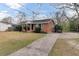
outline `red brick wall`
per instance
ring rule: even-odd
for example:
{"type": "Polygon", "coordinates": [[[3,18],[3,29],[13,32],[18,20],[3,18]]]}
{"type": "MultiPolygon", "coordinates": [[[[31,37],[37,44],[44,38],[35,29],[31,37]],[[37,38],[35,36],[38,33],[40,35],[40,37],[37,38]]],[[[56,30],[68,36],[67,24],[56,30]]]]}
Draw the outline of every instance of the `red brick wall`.
{"type": "Polygon", "coordinates": [[[44,23],[43,26],[42,31],[49,33],[53,31],[54,31],[54,23],[50,21],[48,23],[44,23]]]}
{"type": "MultiPolygon", "coordinates": [[[[54,31],[54,23],[52,21],[48,21],[50,22],[44,23],[42,24],[42,28],[41,26],[43,32],[45,32],[49,33],[53,31],[54,31]]],[[[33,25],[33,29],[31,29],[32,24],[31,26],[30,24],[30,30],[27,30],[27,32],[31,32],[35,30],[35,25],[33,25]]]]}

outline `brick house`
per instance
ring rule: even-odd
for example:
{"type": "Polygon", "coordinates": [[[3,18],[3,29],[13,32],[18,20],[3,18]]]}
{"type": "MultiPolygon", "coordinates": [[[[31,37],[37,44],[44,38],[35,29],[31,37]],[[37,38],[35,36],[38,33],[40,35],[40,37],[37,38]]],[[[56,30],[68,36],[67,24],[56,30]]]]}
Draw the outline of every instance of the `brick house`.
{"type": "Polygon", "coordinates": [[[28,27],[26,31],[29,32],[30,32],[34,31],[36,26],[40,26],[41,28],[42,33],[43,32],[47,32],[47,33],[55,31],[54,30],[54,26],[55,24],[53,20],[51,19],[45,19],[41,20],[36,20],[28,22],[26,24],[28,27]]]}
{"type": "Polygon", "coordinates": [[[54,31],[54,27],[55,23],[54,22],[52,19],[44,19],[42,20],[36,20],[30,21],[25,23],[27,27],[28,28],[24,31],[31,32],[33,32],[34,31],[36,26],[39,26],[40,27],[42,32],[46,32],[49,33],[54,31]]]}

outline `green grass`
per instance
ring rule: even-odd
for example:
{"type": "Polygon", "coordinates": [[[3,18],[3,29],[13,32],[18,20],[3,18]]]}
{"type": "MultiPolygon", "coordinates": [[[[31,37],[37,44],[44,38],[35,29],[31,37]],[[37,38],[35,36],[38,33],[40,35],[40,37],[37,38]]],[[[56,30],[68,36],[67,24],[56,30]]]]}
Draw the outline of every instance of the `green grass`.
{"type": "Polygon", "coordinates": [[[9,54],[18,50],[26,46],[31,43],[37,39],[38,39],[44,36],[46,34],[34,33],[27,33],[13,32],[1,32],[0,35],[0,54],[1,56],[5,55],[9,55],[9,54]]]}

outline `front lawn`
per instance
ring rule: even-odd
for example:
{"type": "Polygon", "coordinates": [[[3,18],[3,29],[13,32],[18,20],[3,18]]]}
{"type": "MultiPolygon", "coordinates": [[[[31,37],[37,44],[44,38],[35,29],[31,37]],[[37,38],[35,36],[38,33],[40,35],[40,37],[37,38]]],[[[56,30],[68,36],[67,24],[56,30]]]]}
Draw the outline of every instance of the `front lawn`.
{"type": "Polygon", "coordinates": [[[7,55],[20,49],[26,46],[31,43],[35,40],[40,38],[44,36],[46,34],[38,33],[30,33],[16,32],[0,32],[0,55],[7,55]]]}
{"type": "MultiPolygon", "coordinates": [[[[66,41],[66,39],[58,39],[55,45],[51,50],[49,54],[49,56],[79,56],[79,49],[77,49],[76,50],[75,45],[68,44],[69,41],[66,41]]],[[[71,43],[72,40],[74,40],[78,41],[79,44],[79,39],[78,38],[76,39],[69,39],[71,43]]],[[[73,44],[75,44],[74,41],[73,44]]]]}

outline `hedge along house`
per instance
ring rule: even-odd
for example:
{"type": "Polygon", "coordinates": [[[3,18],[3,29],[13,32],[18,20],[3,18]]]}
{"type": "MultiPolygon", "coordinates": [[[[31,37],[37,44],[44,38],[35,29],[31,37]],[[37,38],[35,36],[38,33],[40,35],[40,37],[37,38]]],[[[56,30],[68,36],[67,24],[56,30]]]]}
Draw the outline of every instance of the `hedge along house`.
{"type": "Polygon", "coordinates": [[[26,30],[24,31],[31,32],[35,31],[35,28],[39,26],[40,27],[42,32],[51,33],[49,32],[54,32],[54,28],[55,24],[53,20],[51,19],[42,19],[44,20],[39,20],[27,21],[25,22],[26,28],[26,30]]]}

